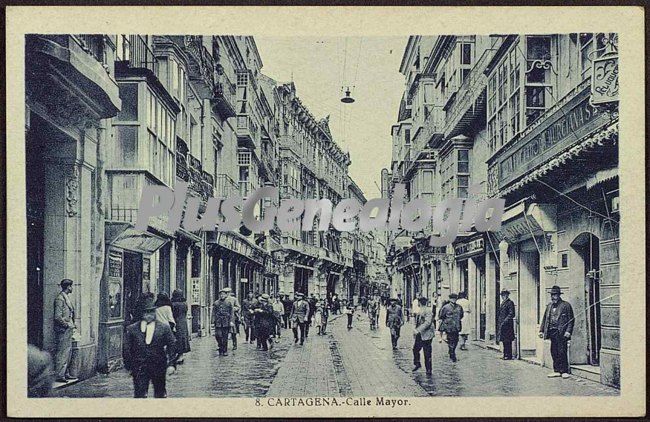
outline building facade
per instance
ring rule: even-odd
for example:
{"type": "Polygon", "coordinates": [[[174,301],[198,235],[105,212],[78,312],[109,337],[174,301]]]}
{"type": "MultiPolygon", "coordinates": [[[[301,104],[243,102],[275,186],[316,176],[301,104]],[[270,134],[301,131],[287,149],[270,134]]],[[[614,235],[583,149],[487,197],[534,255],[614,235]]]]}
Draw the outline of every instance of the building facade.
{"type": "Polygon", "coordinates": [[[618,157],[618,99],[608,85],[617,76],[617,35],[585,33],[537,36],[466,36],[410,37],[400,70],[407,81],[397,123],[393,128],[393,157],[390,171],[388,196],[396,183],[406,184],[408,198],[427,198],[434,204],[449,198],[466,198],[464,212],[471,210],[471,200],[479,201],[487,196],[504,198],[507,203],[500,232],[476,233],[471,223],[460,227],[455,243],[444,248],[429,248],[426,234],[415,234],[409,239],[392,238],[389,257],[394,271],[393,290],[401,290],[409,300],[417,293],[445,298],[451,292],[466,292],[471,305],[468,322],[472,338],[489,344],[495,341],[500,289],[508,289],[517,307],[516,330],[518,357],[550,365],[549,343],[537,337],[551,286],[560,285],[576,316],[570,356],[573,372],[615,386],[619,386],[619,354],[618,157]]]}

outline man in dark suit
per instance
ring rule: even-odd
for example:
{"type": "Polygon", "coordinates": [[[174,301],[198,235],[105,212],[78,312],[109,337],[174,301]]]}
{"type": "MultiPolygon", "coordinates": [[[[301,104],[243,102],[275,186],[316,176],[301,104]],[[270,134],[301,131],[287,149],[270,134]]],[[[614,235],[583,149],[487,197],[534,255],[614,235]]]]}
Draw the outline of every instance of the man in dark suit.
{"type": "Polygon", "coordinates": [[[232,327],[234,327],[234,307],[230,300],[227,299],[228,295],[228,291],[226,289],[222,289],[219,294],[221,296],[214,302],[212,310],[212,324],[214,327],[216,339],[220,356],[227,356],[228,340],[228,336],[232,327]]]}
{"type": "Polygon", "coordinates": [[[69,367],[72,349],[72,336],[76,327],[75,322],[75,309],[72,303],[71,295],[73,281],[69,279],[63,279],[60,284],[62,289],[55,299],[54,304],[54,316],[55,350],[54,367],[56,380],[59,382],[67,382],[77,379],[70,374],[69,367]]]}
{"type": "Polygon", "coordinates": [[[142,305],[143,314],[141,320],[127,326],[125,336],[125,345],[123,354],[125,369],[130,370],[133,378],[135,398],[147,398],[150,380],[153,385],[155,398],[167,398],[166,385],[166,369],[171,366],[167,356],[173,355],[176,341],[169,325],[155,320],[155,312],[156,308],[153,297],[145,296],[142,305]]]}
{"type": "Polygon", "coordinates": [[[449,302],[442,307],[440,311],[440,322],[439,331],[442,333],[446,333],[449,357],[453,362],[457,361],[456,353],[456,348],[459,338],[459,333],[462,328],[461,321],[463,317],[463,308],[456,303],[458,296],[455,292],[449,295],[449,302]]]}
{"type": "Polygon", "coordinates": [[[546,309],[540,327],[539,338],[550,339],[551,343],[551,352],[554,372],[548,375],[548,377],[556,377],[569,378],[569,365],[567,353],[567,346],[572,334],[574,323],[574,316],[572,307],[568,302],[564,301],[560,297],[562,293],[559,286],[553,286],[550,291],[551,300],[546,309]]]}
{"type": "Polygon", "coordinates": [[[502,290],[500,294],[502,301],[499,308],[497,329],[496,338],[497,343],[501,342],[503,346],[503,360],[512,360],[512,342],[515,340],[514,329],[515,306],[513,301],[509,299],[510,292],[507,290],[502,290]]]}

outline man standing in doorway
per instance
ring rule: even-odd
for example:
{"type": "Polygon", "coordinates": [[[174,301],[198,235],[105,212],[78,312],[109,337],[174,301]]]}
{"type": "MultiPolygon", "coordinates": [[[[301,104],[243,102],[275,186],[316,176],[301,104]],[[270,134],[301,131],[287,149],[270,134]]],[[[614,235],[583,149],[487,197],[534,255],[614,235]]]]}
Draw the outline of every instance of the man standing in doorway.
{"type": "Polygon", "coordinates": [[[67,382],[77,380],[69,372],[69,365],[71,357],[73,333],[76,327],[75,322],[75,310],[70,297],[73,281],[69,279],[63,279],[60,284],[61,288],[61,292],[56,297],[54,303],[54,323],[55,343],[56,347],[54,365],[56,381],[61,382],[67,382]]]}
{"type": "Polygon", "coordinates": [[[554,372],[548,375],[548,377],[556,377],[569,378],[568,345],[572,334],[574,323],[574,317],[572,306],[567,302],[561,299],[561,290],[559,286],[553,286],[550,291],[551,300],[546,309],[540,327],[539,337],[545,339],[550,339],[551,343],[551,353],[553,361],[553,368],[554,372]]]}
{"type": "Polygon", "coordinates": [[[497,345],[500,341],[503,346],[503,360],[510,360],[513,358],[512,349],[512,342],[515,340],[514,329],[515,306],[513,301],[509,299],[510,291],[503,289],[500,294],[502,301],[499,308],[497,330],[496,337],[497,345]]]}
{"type": "Polygon", "coordinates": [[[415,339],[413,348],[414,364],[413,372],[421,368],[420,357],[420,350],[424,350],[424,361],[427,376],[432,374],[432,364],[431,360],[432,348],[431,344],[435,333],[435,324],[433,314],[431,310],[427,305],[427,299],[424,297],[419,297],[418,304],[420,309],[415,318],[415,323],[416,327],[413,334],[415,339]]]}
{"type": "Polygon", "coordinates": [[[227,299],[228,295],[227,289],[222,289],[219,293],[219,298],[214,302],[212,310],[212,324],[215,330],[215,336],[218,346],[219,356],[227,356],[228,340],[228,335],[234,326],[234,308],[231,302],[227,299]]]}
{"type": "Polygon", "coordinates": [[[448,345],[449,357],[453,362],[457,362],[456,353],[456,348],[459,338],[459,333],[461,330],[461,321],[463,317],[463,310],[461,306],[456,303],[458,296],[455,292],[449,295],[449,303],[445,304],[440,311],[440,324],[439,331],[446,334],[448,345]]]}

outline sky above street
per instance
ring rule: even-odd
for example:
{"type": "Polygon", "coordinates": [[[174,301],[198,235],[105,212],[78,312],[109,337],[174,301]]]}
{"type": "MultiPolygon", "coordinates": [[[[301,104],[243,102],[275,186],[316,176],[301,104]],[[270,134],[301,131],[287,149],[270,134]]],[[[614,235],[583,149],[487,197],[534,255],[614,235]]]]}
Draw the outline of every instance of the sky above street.
{"type": "Polygon", "coordinates": [[[344,151],[349,151],[351,158],[350,175],[361,188],[368,199],[380,197],[380,173],[382,169],[390,167],[392,142],[390,133],[391,127],[396,121],[399,104],[404,87],[404,77],[398,72],[407,37],[264,37],[256,36],[255,40],[263,62],[262,72],[280,83],[294,81],[298,96],[317,119],[330,115],[330,128],[335,139],[344,151]],[[341,89],[350,86],[355,103],[345,104],[340,101],[344,93],[341,89]]]}

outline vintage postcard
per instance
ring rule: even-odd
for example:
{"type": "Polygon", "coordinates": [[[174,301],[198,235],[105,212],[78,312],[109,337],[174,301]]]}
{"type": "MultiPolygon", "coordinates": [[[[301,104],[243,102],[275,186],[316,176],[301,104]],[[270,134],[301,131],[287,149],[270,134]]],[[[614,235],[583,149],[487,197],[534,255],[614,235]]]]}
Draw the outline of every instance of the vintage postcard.
{"type": "Polygon", "coordinates": [[[7,333],[8,412],[10,416],[343,417],[370,416],[639,416],[645,414],[645,167],[643,9],[632,7],[146,7],[8,7],[7,12],[7,232],[8,236],[7,333]]]}

